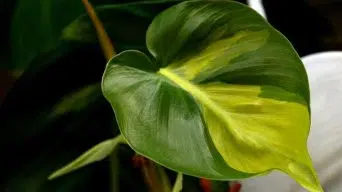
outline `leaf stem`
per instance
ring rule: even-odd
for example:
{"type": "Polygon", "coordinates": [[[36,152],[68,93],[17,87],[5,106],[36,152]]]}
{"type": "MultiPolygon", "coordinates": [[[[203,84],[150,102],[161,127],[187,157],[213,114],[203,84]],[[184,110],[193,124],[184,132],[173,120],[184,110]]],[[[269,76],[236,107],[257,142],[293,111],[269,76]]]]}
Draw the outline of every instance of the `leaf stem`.
{"type": "Polygon", "coordinates": [[[107,33],[106,32],[102,23],[98,17],[94,9],[88,0],[82,0],[82,1],[89,16],[92,21],[92,22],[97,33],[98,39],[104,54],[106,60],[110,60],[116,53],[113,45],[107,33]]]}
{"type": "Polygon", "coordinates": [[[166,173],[164,168],[160,165],[156,164],[156,163],[151,161],[155,166],[156,167],[156,171],[158,174],[160,182],[163,192],[171,192],[171,185],[168,177],[166,173]]]}
{"type": "Polygon", "coordinates": [[[177,175],[177,177],[175,183],[173,187],[172,192],[180,192],[182,190],[183,186],[183,174],[179,172],[177,175]]]}
{"type": "MultiPolygon", "coordinates": [[[[118,150],[114,148],[110,156],[109,155],[110,178],[111,186],[111,190],[112,192],[116,192],[119,191],[119,182],[118,175],[119,177],[118,171],[119,167],[118,150]]],[[[120,144],[128,144],[126,140],[123,136],[122,134],[119,134],[116,138],[120,144]]]]}
{"type": "Polygon", "coordinates": [[[119,161],[117,155],[117,150],[113,150],[112,154],[109,157],[110,176],[111,190],[112,192],[116,192],[119,191],[119,182],[118,175],[119,161]]]}
{"type": "Polygon", "coordinates": [[[149,191],[152,192],[170,192],[166,190],[163,188],[168,186],[164,186],[163,180],[162,182],[158,182],[160,181],[159,173],[158,175],[158,170],[157,165],[153,161],[146,159],[146,164],[145,162],[142,166],[142,170],[145,180],[145,181],[149,186],[149,191]]]}

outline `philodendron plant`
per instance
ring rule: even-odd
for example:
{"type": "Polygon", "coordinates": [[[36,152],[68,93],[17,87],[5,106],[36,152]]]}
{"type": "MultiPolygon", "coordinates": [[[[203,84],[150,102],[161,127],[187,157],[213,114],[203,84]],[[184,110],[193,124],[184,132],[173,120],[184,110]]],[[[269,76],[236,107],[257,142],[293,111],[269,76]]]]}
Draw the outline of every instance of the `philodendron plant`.
{"type": "MultiPolygon", "coordinates": [[[[215,180],[236,180],[266,174],[273,170],[279,170],[287,174],[309,191],[323,191],[312,164],[306,145],[310,125],[309,88],[305,69],[298,55],[288,40],[254,11],[245,5],[231,1],[183,1],[164,11],[153,20],[146,33],[146,47],[151,55],[135,50],[126,50],[112,57],[107,64],[102,81],[102,92],[112,107],[122,135],[116,138],[102,142],[65,167],[52,174],[50,178],[54,178],[93,162],[103,159],[110,154],[118,143],[127,143],[135,152],[168,168],[183,174],[215,180]]],[[[174,191],[180,190],[179,181],[174,191]]]]}

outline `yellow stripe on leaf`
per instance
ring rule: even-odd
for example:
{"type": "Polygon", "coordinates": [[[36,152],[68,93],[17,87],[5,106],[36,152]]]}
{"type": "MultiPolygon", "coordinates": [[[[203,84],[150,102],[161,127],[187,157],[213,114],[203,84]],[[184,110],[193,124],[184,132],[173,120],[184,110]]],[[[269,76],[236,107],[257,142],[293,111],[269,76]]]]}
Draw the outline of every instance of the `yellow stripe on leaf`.
{"type": "Polygon", "coordinates": [[[253,51],[263,46],[267,40],[269,34],[267,30],[260,31],[242,31],[238,33],[231,37],[219,40],[210,44],[204,49],[195,55],[193,55],[189,58],[177,61],[169,65],[167,69],[174,71],[174,73],[181,75],[184,79],[192,80],[200,75],[202,76],[209,77],[215,72],[227,66],[230,61],[245,53],[253,51]],[[217,60],[221,60],[220,62],[216,62],[217,60]]]}
{"type": "MultiPolygon", "coordinates": [[[[192,95],[200,105],[205,123],[215,146],[227,164],[236,170],[248,173],[260,173],[274,169],[280,170],[288,174],[308,190],[313,191],[322,191],[320,184],[314,171],[312,165],[306,146],[306,141],[310,124],[310,120],[308,108],[303,104],[260,97],[261,91],[261,86],[241,85],[232,85],[216,82],[203,85],[196,85],[166,69],[160,69],[159,73],[165,76],[177,84],[192,95]]],[[[284,90],[284,94],[289,94],[284,90]]]]}

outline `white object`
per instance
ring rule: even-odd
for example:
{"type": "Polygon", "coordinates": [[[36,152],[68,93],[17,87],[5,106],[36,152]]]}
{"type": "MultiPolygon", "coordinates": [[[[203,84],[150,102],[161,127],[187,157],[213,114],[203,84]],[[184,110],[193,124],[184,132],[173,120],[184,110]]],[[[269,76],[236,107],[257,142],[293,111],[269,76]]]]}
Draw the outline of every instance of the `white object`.
{"type": "Polygon", "coordinates": [[[262,16],[266,19],[267,19],[266,14],[264,8],[262,4],[262,0],[247,0],[247,4],[256,11],[262,16]]]}

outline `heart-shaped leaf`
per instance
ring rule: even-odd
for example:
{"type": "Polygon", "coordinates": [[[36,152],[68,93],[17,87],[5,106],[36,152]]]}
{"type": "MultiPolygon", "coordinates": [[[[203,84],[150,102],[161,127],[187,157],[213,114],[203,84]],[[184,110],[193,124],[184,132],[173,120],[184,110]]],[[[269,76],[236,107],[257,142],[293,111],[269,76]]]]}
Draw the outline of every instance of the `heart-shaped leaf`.
{"type": "Polygon", "coordinates": [[[150,59],[139,51],[126,51],[111,59],[106,68],[103,78],[102,89],[105,96],[114,109],[121,132],[134,150],[169,168],[191,175],[214,179],[231,179],[244,178],[278,169],[288,174],[309,191],[322,191],[307,150],[306,143],[309,132],[310,121],[308,80],[303,64],[288,40],[271,26],[259,15],[251,9],[239,3],[227,1],[187,1],[179,4],[163,12],[154,19],[147,32],[147,46],[154,59],[150,59]]]}

